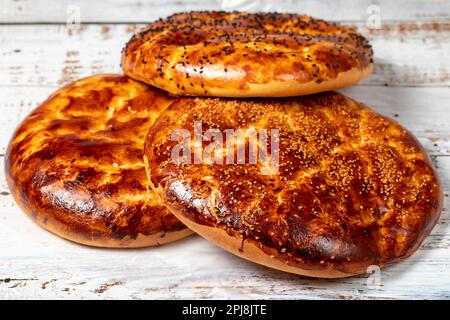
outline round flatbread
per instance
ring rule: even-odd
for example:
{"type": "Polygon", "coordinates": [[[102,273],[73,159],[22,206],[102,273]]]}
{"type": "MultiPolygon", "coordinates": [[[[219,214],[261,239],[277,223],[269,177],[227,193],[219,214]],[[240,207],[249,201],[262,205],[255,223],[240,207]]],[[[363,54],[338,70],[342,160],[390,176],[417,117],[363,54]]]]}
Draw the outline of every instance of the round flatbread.
{"type": "Polygon", "coordinates": [[[352,28],[297,14],[275,13],[211,12],[179,13],[151,23],[140,32],[134,35],[123,50],[122,59],[122,68],[127,75],[177,95],[213,96],[222,97],[282,97],[303,95],[337,89],[357,83],[372,72],[372,50],[367,40],[352,28]]]}
{"type": "Polygon", "coordinates": [[[6,153],[6,174],[10,190],[20,207],[39,224],[48,230],[64,238],[83,244],[102,247],[141,247],[167,243],[187,236],[192,233],[164,207],[153,192],[149,191],[143,162],[143,145],[147,131],[162,110],[173,101],[164,93],[121,75],[99,75],[77,81],[54,93],[40,106],[25,119],[14,134],[6,153]]]}
{"type": "Polygon", "coordinates": [[[350,276],[367,272],[371,265],[384,267],[411,255],[429,233],[437,221],[442,205],[442,194],[440,184],[428,157],[417,140],[397,123],[338,93],[329,92],[316,95],[279,100],[242,100],[211,98],[184,98],[173,104],[161,114],[147,136],[145,148],[145,160],[152,187],[172,212],[191,229],[217,245],[243,258],[277,269],[308,276],[330,278],[350,276]],[[258,157],[256,163],[251,156],[256,142],[258,157]]]}

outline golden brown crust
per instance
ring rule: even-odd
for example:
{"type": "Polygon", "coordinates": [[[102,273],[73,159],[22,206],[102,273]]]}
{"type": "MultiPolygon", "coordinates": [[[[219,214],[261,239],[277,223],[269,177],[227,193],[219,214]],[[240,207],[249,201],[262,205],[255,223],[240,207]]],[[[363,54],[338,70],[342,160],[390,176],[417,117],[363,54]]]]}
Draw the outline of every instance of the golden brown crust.
{"type": "MultiPolygon", "coordinates": [[[[195,231],[206,239],[220,247],[241,257],[247,260],[255,262],[268,267],[287,272],[299,274],[310,277],[329,278],[340,278],[352,276],[356,274],[341,271],[333,269],[318,269],[314,268],[308,269],[304,267],[299,271],[298,267],[287,264],[283,258],[277,251],[249,239],[232,236],[222,229],[199,224],[187,218],[178,211],[174,211],[176,216],[189,228],[195,231]],[[264,251],[260,247],[264,246],[264,251]]],[[[352,268],[359,268],[363,266],[353,264],[352,268]]],[[[350,262],[346,267],[349,268],[350,262]]]]}
{"type": "Polygon", "coordinates": [[[143,31],[133,36],[124,49],[122,55],[122,68],[127,75],[177,95],[215,96],[232,97],[282,97],[302,95],[337,89],[360,81],[372,72],[372,50],[367,40],[352,28],[297,14],[275,13],[210,12],[190,12],[176,14],[149,24],[143,31]]]}
{"type": "Polygon", "coordinates": [[[56,92],[21,123],[13,137],[6,153],[6,175],[11,192],[20,207],[41,226],[62,237],[83,244],[102,247],[141,247],[167,243],[189,235],[190,231],[165,208],[153,192],[149,191],[142,159],[142,150],[146,132],[161,111],[173,101],[164,93],[121,75],[99,75],[77,81],[56,92]]]}
{"type": "MultiPolygon", "coordinates": [[[[310,276],[327,277],[341,277],[364,273],[370,265],[386,266],[411,255],[429,233],[437,221],[442,205],[442,193],[438,179],[426,154],[415,138],[401,126],[341,94],[329,92],[316,95],[288,99],[268,100],[263,99],[245,100],[201,98],[180,99],[163,112],[149,132],[144,150],[152,187],[176,216],[199,234],[230,251],[258,263],[287,271],[310,276]],[[174,129],[184,128],[192,133],[194,120],[201,120],[203,129],[215,128],[222,132],[230,128],[279,129],[280,144],[278,173],[271,175],[260,175],[261,164],[176,164],[171,161],[171,150],[178,142],[169,140],[174,129]]],[[[204,149],[209,142],[203,142],[204,149]]]]}

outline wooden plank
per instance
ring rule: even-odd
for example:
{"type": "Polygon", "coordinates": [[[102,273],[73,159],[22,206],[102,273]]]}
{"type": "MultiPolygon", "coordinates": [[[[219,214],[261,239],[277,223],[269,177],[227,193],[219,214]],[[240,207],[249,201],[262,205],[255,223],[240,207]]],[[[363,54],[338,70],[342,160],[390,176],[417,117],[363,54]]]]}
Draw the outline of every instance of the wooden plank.
{"type": "MultiPolygon", "coordinates": [[[[120,72],[120,53],[122,48],[134,32],[143,25],[82,25],[80,30],[71,32],[63,25],[0,25],[0,56],[2,60],[0,67],[0,85],[34,85],[57,86],[87,75],[105,72],[120,72]]],[[[375,72],[361,84],[364,85],[421,86],[450,86],[450,23],[443,24],[385,24],[381,30],[368,30],[363,23],[357,25],[363,33],[367,35],[373,44],[375,55],[375,72]]]]}
{"type": "MultiPolygon", "coordinates": [[[[414,255],[401,263],[381,271],[381,287],[374,289],[367,286],[367,275],[347,279],[331,280],[310,279],[276,271],[245,261],[218,248],[197,236],[193,236],[173,244],[161,247],[136,250],[115,250],[91,248],[74,244],[59,238],[40,228],[24,215],[14,203],[10,195],[0,192],[0,298],[57,298],[61,299],[88,298],[96,299],[113,298],[147,299],[160,298],[178,298],[201,299],[208,298],[301,299],[329,298],[350,299],[406,298],[411,299],[421,299],[450,298],[450,216],[446,208],[438,224],[422,246],[414,255]]],[[[445,184],[446,194],[450,189],[450,157],[437,157],[438,171],[445,184]]],[[[4,191],[4,176],[1,170],[0,183],[4,191]]],[[[0,166],[3,167],[4,158],[0,156],[0,166]]]]}
{"type": "Polygon", "coordinates": [[[75,2],[67,0],[52,0],[40,1],[38,5],[33,0],[0,0],[0,23],[32,23],[53,22],[64,23],[79,9],[82,23],[99,22],[119,23],[130,22],[147,22],[177,12],[191,10],[221,10],[276,11],[300,12],[325,19],[341,21],[366,21],[373,10],[373,4],[377,5],[381,11],[381,17],[383,21],[445,21],[450,19],[450,3],[445,0],[399,0],[395,1],[383,0],[374,1],[370,0],[337,0],[333,1],[297,0],[265,0],[261,1],[247,0],[190,0],[184,1],[170,0],[166,1],[154,0],[120,0],[100,1],[80,0],[75,2]]]}
{"type": "Polygon", "coordinates": [[[374,73],[362,84],[373,85],[416,86],[426,85],[439,86],[450,86],[450,44],[450,23],[424,23],[420,24],[412,23],[396,23],[392,24],[383,24],[381,29],[377,30],[369,30],[364,25],[358,24],[357,27],[363,34],[367,36],[373,46],[374,52],[374,73]]]}

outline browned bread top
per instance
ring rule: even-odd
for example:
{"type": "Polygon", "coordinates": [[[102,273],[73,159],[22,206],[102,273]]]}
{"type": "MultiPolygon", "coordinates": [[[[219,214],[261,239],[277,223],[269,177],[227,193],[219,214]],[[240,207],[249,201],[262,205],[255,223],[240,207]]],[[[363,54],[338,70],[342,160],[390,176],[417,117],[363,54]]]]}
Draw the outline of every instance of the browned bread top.
{"type": "MultiPolygon", "coordinates": [[[[229,245],[236,239],[242,239],[243,250],[234,252],[257,262],[291,272],[324,277],[334,277],[363,273],[370,264],[384,266],[411,255],[430,231],[438,219],[442,203],[442,196],[438,179],[426,154],[416,139],[397,123],[338,93],[330,92],[295,98],[272,100],[257,99],[249,100],[206,98],[181,99],[163,112],[149,132],[144,149],[152,186],[173,213],[185,221],[190,228],[231,251],[237,248],[229,245]],[[246,164],[210,164],[204,161],[199,164],[179,164],[172,162],[172,152],[179,142],[171,137],[173,131],[184,127],[193,136],[193,121],[202,121],[202,133],[211,128],[223,132],[228,129],[279,129],[279,170],[269,175],[261,175],[263,163],[249,164],[248,152],[249,140],[245,142],[246,164]],[[251,249],[247,256],[244,242],[256,246],[273,260],[262,258],[251,249]]],[[[209,142],[189,143],[190,148],[206,150],[209,142]]],[[[223,156],[228,146],[214,152],[223,156]]],[[[236,159],[237,146],[231,149],[236,159]]]]}
{"type": "Polygon", "coordinates": [[[146,133],[160,112],[171,103],[171,99],[164,93],[121,75],[99,75],[77,81],[54,93],[25,119],[14,134],[6,154],[6,174],[12,194],[20,206],[43,227],[65,238],[89,245],[109,247],[138,247],[167,242],[190,233],[160,202],[154,192],[147,192],[147,184],[143,161],[143,146],[146,133]]]}
{"type": "Polygon", "coordinates": [[[297,14],[279,13],[209,12],[188,12],[175,14],[167,18],[152,22],[139,33],[134,35],[123,50],[122,65],[124,72],[131,77],[143,81],[177,95],[240,97],[277,97],[302,95],[335,89],[354,84],[372,72],[372,50],[367,40],[352,28],[297,14]]]}

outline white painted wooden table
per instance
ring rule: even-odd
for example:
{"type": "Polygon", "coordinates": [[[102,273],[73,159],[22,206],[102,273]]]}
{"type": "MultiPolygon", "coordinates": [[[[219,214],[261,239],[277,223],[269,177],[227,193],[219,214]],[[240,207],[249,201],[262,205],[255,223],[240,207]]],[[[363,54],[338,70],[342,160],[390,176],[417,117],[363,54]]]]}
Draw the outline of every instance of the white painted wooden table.
{"type": "MultiPolygon", "coordinates": [[[[438,224],[419,250],[408,260],[381,271],[381,287],[373,289],[367,287],[367,276],[336,280],[309,279],[272,270],[245,261],[223,251],[196,236],[163,247],[135,250],[106,250],[80,246],[61,239],[43,230],[27,218],[13,202],[1,169],[0,174],[0,298],[145,298],[253,298],[300,299],[332,298],[345,299],[408,298],[417,299],[450,298],[450,219],[447,205],[438,224]]],[[[131,34],[145,22],[182,10],[208,10],[221,8],[234,9],[232,1],[191,0],[187,1],[126,0],[94,1],[62,1],[0,0],[0,166],[3,167],[5,148],[15,126],[56,88],[72,80],[95,73],[120,72],[119,62],[120,50],[131,34]],[[82,24],[79,30],[65,24],[69,20],[76,23],[79,12],[82,24]]],[[[432,156],[443,184],[447,203],[450,184],[450,0],[375,1],[379,7],[371,7],[372,1],[329,0],[320,2],[311,0],[296,1],[292,0],[258,1],[238,0],[242,8],[250,10],[259,9],[298,12],[355,25],[372,41],[375,53],[375,73],[360,85],[342,91],[372,107],[386,116],[394,117],[417,136],[432,156]],[[381,9],[381,30],[367,29],[368,15],[381,9]]]]}

